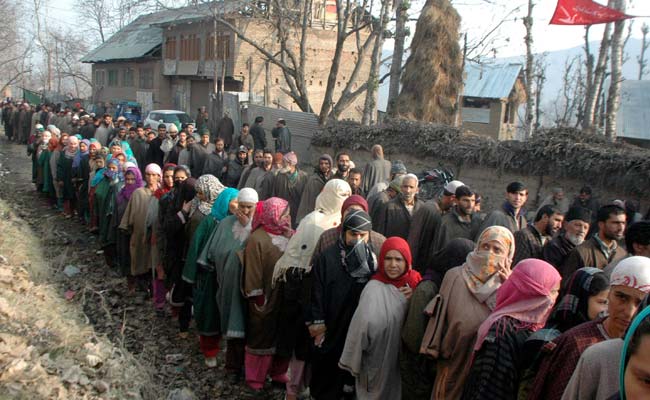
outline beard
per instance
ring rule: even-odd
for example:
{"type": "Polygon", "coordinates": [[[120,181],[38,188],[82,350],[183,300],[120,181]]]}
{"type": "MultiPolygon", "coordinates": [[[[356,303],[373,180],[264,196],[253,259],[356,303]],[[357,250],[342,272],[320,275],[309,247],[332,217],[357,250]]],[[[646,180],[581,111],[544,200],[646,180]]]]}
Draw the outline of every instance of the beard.
{"type": "Polygon", "coordinates": [[[566,239],[570,242],[576,246],[577,246],[583,243],[584,241],[584,237],[583,237],[573,234],[567,232],[566,235],[566,239]]]}
{"type": "Polygon", "coordinates": [[[349,169],[349,165],[344,165],[338,164],[337,166],[339,171],[343,172],[347,172],[349,169]]]}

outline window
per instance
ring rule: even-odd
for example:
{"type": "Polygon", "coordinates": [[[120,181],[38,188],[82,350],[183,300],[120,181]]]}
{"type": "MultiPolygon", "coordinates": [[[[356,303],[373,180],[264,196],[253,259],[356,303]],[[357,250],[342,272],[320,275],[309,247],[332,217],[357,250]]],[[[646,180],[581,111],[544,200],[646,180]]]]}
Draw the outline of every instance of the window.
{"type": "Polygon", "coordinates": [[[108,70],[108,86],[110,87],[114,87],[118,86],[118,70],[114,69],[110,70],[108,70]]]}
{"type": "Polygon", "coordinates": [[[101,86],[105,85],[105,70],[96,70],[95,73],[95,85],[97,86],[101,86]]]}
{"type": "Polygon", "coordinates": [[[165,59],[169,59],[174,60],[176,59],[176,37],[174,36],[172,37],[168,37],[166,38],[165,47],[165,59]]]}
{"type": "Polygon", "coordinates": [[[134,85],[134,69],[130,68],[125,68],[123,71],[123,77],[122,82],[124,87],[133,87],[134,85]]]}
{"type": "Polygon", "coordinates": [[[139,73],[139,88],[144,89],[153,89],[153,69],[151,68],[140,68],[139,73]]]}
{"type": "MultiPolygon", "coordinates": [[[[230,43],[229,36],[219,36],[218,39],[217,60],[223,60],[225,55],[225,59],[230,58],[230,49],[229,45],[230,43]]],[[[210,35],[208,39],[206,40],[205,57],[206,60],[210,60],[214,59],[214,35],[210,35]]]]}
{"type": "Polygon", "coordinates": [[[199,60],[200,56],[200,38],[197,37],[196,34],[192,34],[188,35],[181,35],[180,60],[186,61],[199,60]]]}

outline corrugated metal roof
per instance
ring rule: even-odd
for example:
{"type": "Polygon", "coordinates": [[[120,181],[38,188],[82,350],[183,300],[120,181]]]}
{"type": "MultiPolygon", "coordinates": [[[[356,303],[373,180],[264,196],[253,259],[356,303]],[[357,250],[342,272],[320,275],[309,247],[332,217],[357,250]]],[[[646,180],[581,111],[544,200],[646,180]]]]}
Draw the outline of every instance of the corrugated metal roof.
{"type": "MultiPolygon", "coordinates": [[[[112,36],[102,44],[82,58],[80,62],[89,63],[103,62],[117,60],[137,59],[145,56],[161,45],[163,40],[162,29],[159,25],[182,21],[199,19],[210,15],[211,3],[203,3],[196,6],[191,6],[175,9],[169,9],[141,16],[112,36]]],[[[227,3],[231,11],[240,6],[238,2],[227,3]]]]}
{"type": "Polygon", "coordinates": [[[466,97],[474,97],[500,99],[509,97],[518,76],[523,68],[522,64],[514,63],[491,65],[480,65],[472,63],[467,63],[465,67],[465,72],[466,76],[463,95],[466,97]]]}
{"type": "Polygon", "coordinates": [[[650,140],[650,81],[626,80],[621,83],[621,93],[620,106],[617,118],[617,136],[638,139],[650,140]]]}

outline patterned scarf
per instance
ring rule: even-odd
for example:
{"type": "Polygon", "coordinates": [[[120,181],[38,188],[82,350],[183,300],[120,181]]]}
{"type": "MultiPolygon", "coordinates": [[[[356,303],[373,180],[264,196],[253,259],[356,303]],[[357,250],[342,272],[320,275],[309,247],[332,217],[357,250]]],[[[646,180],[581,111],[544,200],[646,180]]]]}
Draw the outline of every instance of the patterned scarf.
{"type": "Polygon", "coordinates": [[[201,214],[206,215],[210,214],[214,202],[220,194],[226,187],[219,181],[219,179],[212,175],[207,174],[199,177],[195,186],[195,190],[203,194],[205,200],[199,200],[197,196],[192,202],[192,205],[190,211],[190,217],[198,210],[201,214]]]}

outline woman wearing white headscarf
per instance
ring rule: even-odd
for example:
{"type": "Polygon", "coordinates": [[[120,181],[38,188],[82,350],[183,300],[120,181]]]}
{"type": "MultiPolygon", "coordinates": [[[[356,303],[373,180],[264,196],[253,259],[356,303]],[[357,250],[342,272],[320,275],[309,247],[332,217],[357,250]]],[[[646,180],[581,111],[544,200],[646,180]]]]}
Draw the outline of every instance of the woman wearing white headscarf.
{"type": "Polygon", "coordinates": [[[306,292],[304,286],[303,280],[311,270],[311,258],[317,243],[321,235],[325,230],[338,226],[341,221],[341,208],[343,203],[351,194],[351,188],[347,182],[339,179],[334,179],[327,182],[316,200],[315,210],[304,217],[301,221],[294,236],[290,239],[286,250],[280,259],[276,263],[273,275],[273,285],[281,284],[284,295],[284,303],[279,316],[280,333],[278,347],[278,353],[284,357],[291,358],[290,366],[291,378],[287,385],[287,399],[293,399],[304,387],[303,379],[306,354],[309,342],[309,335],[303,319],[302,306],[309,297],[303,298],[306,292]]]}

